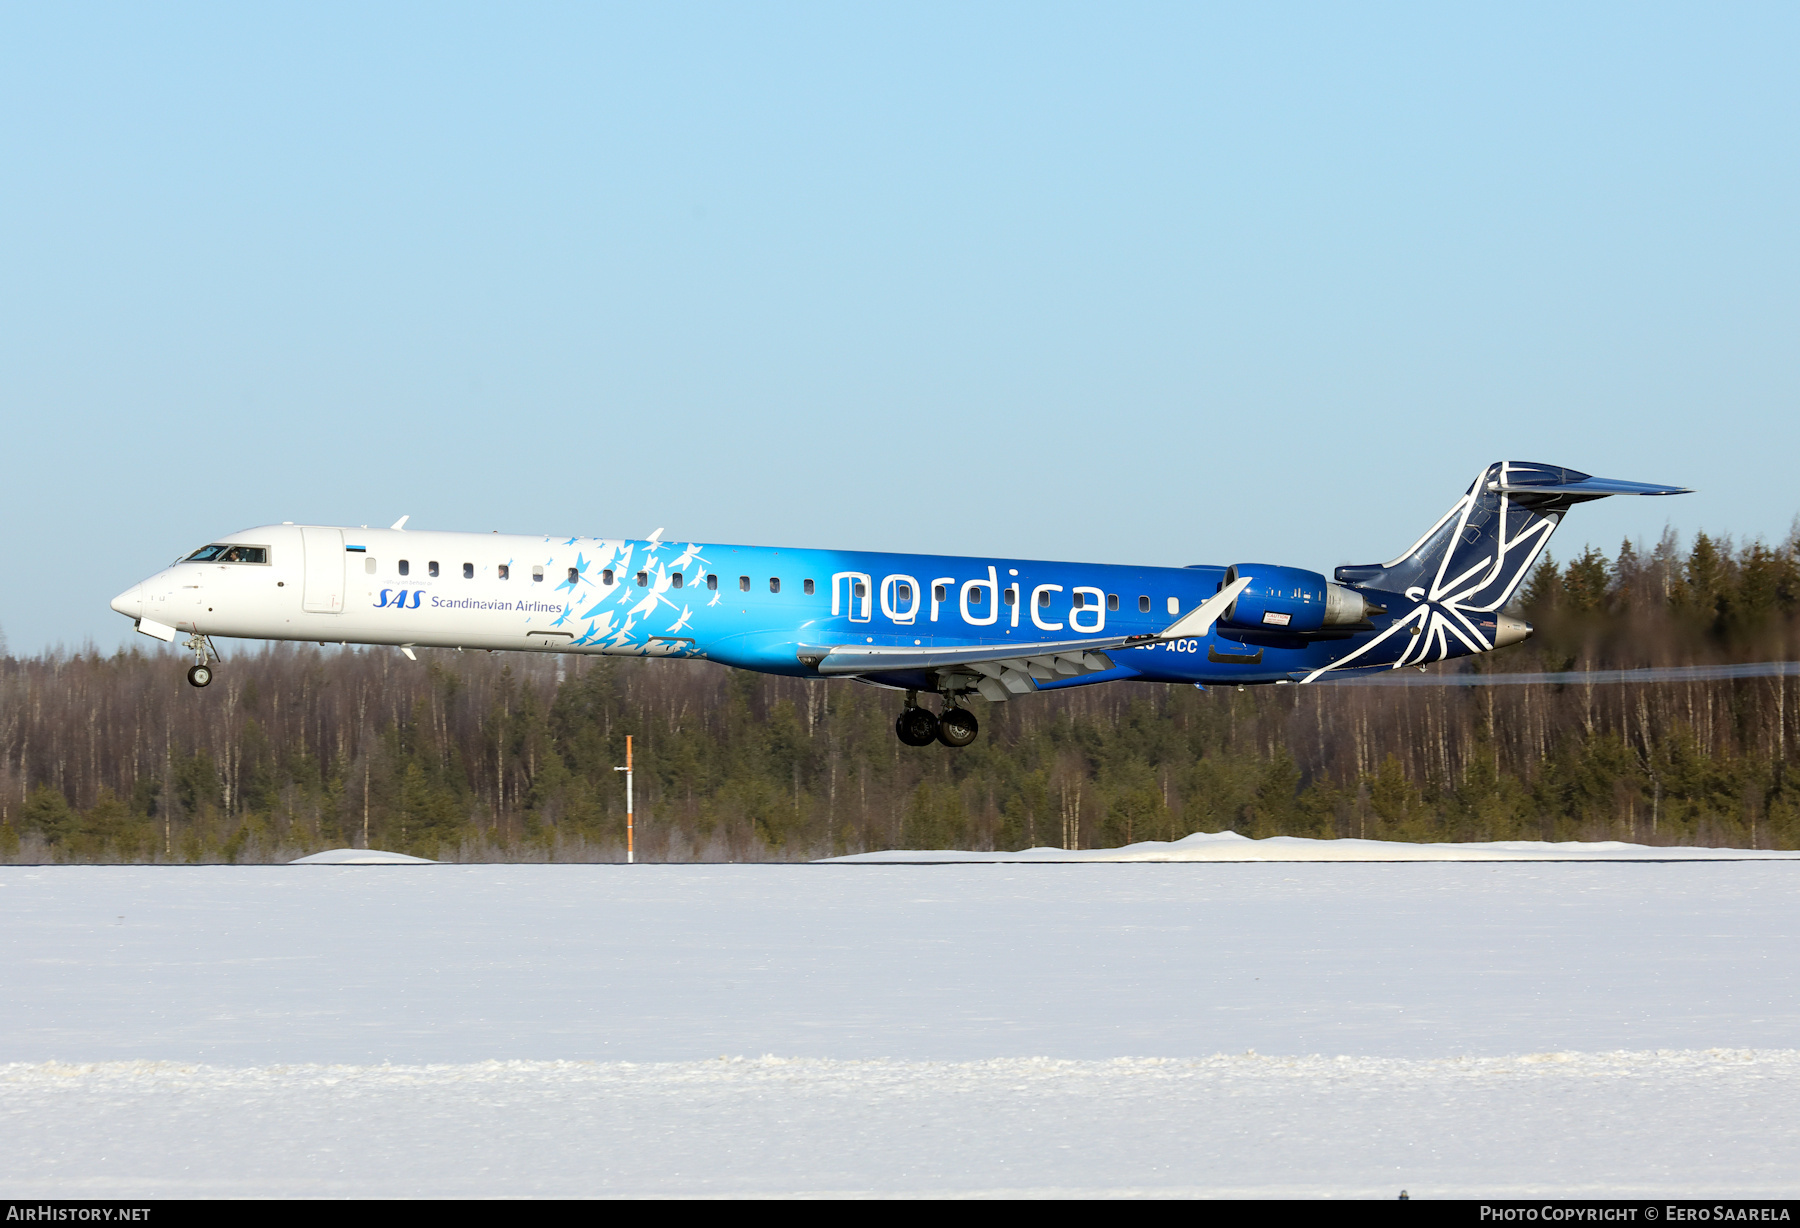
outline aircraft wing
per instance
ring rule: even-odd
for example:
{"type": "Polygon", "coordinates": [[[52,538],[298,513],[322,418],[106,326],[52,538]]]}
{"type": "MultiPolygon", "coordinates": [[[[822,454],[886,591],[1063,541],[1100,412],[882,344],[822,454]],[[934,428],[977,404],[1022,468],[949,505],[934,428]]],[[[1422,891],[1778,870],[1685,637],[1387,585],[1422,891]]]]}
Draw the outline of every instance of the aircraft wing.
{"type": "Polygon", "coordinates": [[[1205,635],[1251,580],[1246,576],[1221,590],[1158,633],[1073,640],[1022,641],[987,645],[922,647],[861,644],[803,646],[797,655],[803,662],[825,675],[868,675],[894,671],[958,671],[982,676],[977,688],[989,699],[998,700],[1035,690],[1038,682],[1110,670],[1115,665],[1105,653],[1112,649],[1205,635]]]}

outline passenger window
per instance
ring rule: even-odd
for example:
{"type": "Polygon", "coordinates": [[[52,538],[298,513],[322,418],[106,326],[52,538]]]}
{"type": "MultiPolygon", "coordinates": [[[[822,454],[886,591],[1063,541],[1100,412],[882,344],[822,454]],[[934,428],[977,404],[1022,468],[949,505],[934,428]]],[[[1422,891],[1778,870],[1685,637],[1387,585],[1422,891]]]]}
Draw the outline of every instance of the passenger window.
{"type": "Polygon", "coordinates": [[[1141,595],[1138,600],[1138,608],[1141,613],[1148,613],[1151,609],[1151,599],[1146,595],[1141,595]]]}
{"type": "Polygon", "coordinates": [[[1047,608],[1050,604],[1050,595],[1048,591],[1040,590],[1037,595],[1038,605],[1047,608]]]}
{"type": "Polygon", "coordinates": [[[684,573],[676,572],[671,576],[671,588],[680,589],[684,587],[685,581],[684,573]]]}
{"type": "Polygon", "coordinates": [[[542,582],[544,578],[544,568],[540,565],[534,565],[532,569],[532,578],[534,582],[542,582]]]}
{"type": "Polygon", "coordinates": [[[1003,600],[1006,605],[1011,606],[1016,604],[1017,594],[1016,588],[1009,586],[1003,593],[1003,600]]]}
{"type": "Polygon", "coordinates": [[[377,560],[373,557],[365,556],[365,573],[371,575],[376,574],[377,568],[377,560]]]}
{"type": "Polygon", "coordinates": [[[809,578],[803,581],[803,594],[812,596],[815,592],[815,584],[813,580],[809,578]]]}
{"type": "Polygon", "coordinates": [[[1075,609],[1080,609],[1084,607],[1085,595],[1079,591],[1075,591],[1072,596],[1072,607],[1075,609]]]}
{"type": "Polygon", "coordinates": [[[510,568],[508,564],[501,564],[497,566],[497,577],[501,580],[508,580],[510,575],[510,568]]]}
{"type": "Polygon", "coordinates": [[[1118,611],[1120,607],[1120,601],[1118,595],[1109,593],[1107,596],[1107,609],[1110,611],[1118,611]]]}
{"type": "Polygon", "coordinates": [[[602,584],[606,587],[611,587],[615,582],[615,577],[612,569],[604,569],[602,573],[602,584]]]}
{"type": "Polygon", "coordinates": [[[398,574],[406,577],[409,573],[409,560],[403,559],[398,561],[398,574]]]}
{"type": "Polygon", "coordinates": [[[648,575],[646,571],[641,571],[637,573],[635,578],[637,587],[644,588],[648,586],[648,575]]]}
{"type": "Polygon", "coordinates": [[[719,587],[717,574],[708,574],[706,577],[706,587],[712,591],[716,591],[719,587]]]}
{"type": "Polygon", "coordinates": [[[901,584],[897,585],[897,590],[898,600],[903,603],[910,605],[912,600],[912,592],[910,584],[901,584]]]}
{"type": "Polygon", "coordinates": [[[567,579],[572,584],[578,583],[579,579],[579,572],[577,567],[569,567],[567,570],[567,579]]]}
{"type": "Polygon", "coordinates": [[[970,594],[969,599],[970,605],[979,605],[983,603],[985,599],[985,588],[981,587],[976,587],[970,594]]]}
{"type": "Polygon", "coordinates": [[[934,586],[933,593],[933,599],[940,603],[946,602],[947,594],[946,586],[940,584],[934,586]]]}
{"type": "Polygon", "coordinates": [[[474,579],[474,565],[469,562],[465,562],[462,567],[462,574],[464,579],[474,579]]]}
{"type": "Polygon", "coordinates": [[[1170,615],[1177,615],[1180,611],[1179,600],[1175,597],[1169,597],[1167,600],[1167,610],[1170,615]]]}
{"type": "Polygon", "coordinates": [[[751,588],[751,578],[747,576],[740,576],[739,583],[739,589],[743,592],[749,592],[751,588]]]}
{"type": "Polygon", "coordinates": [[[772,593],[780,593],[780,579],[772,577],[769,582],[769,591],[772,593]]]}
{"type": "Polygon", "coordinates": [[[867,593],[866,585],[861,580],[853,583],[853,594],[856,599],[862,599],[866,597],[867,593]]]}
{"type": "Polygon", "coordinates": [[[435,578],[440,575],[440,567],[438,561],[430,561],[428,564],[428,572],[429,576],[435,578]]]}

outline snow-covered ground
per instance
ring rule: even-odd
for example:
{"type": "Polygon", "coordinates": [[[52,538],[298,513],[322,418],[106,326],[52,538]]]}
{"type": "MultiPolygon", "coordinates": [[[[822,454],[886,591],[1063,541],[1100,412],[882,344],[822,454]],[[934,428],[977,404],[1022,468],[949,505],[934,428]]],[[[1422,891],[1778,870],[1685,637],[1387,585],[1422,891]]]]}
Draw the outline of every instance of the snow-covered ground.
{"type": "Polygon", "coordinates": [[[1449,1060],[1245,1056],[1076,1062],[1015,1058],[974,1063],[745,1059],[643,1065],[523,1062],[441,1066],[225,1068],[152,1063],[0,1067],[0,1102],[9,1121],[0,1178],[8,1197],[796,1195],[1135,1195],[1413,1197],[1749,1197],[1792,1196],[1800,1141],[1800,1052],[1572,1054],[1449,1060]]]}
{"type": "Polygon", "coordinates": [[[1144,1192],[1373,1194],[1794,1194],[1800,1139],[1800,866],[1791,862],[1300,864],[1191,865],[10,867],[0,878],[0,1187],[10,1195],[1144,1192]]]}
{"type": "Polygon", "coordinates": [[[1457,843],[1414,843],[1359,839],[1317,839],[1297,837],[1247,838],[1233,831],[1213,833],[1197,833],[1172,842],[1144,841],[1120,847],[1080,850],[1040,847],[1014,852],[978,852],[955,850],[893,850],[826,859],[832,862],[864,864],[1035,863],[1088,862],[1388,861],[1671,861],[1800,860],[1800,852],[1682,846],[1652,846],[1614,841],[1592,842],[1513,841],[1457,843]]]}
{"type": "Polygon", "coordinates": [[[349,866],[422,864],[435,864],[431,860],[398,853],[372,849],[338,848],[294,859],[286,864],[299,865],[326,865],[349,866]]]}

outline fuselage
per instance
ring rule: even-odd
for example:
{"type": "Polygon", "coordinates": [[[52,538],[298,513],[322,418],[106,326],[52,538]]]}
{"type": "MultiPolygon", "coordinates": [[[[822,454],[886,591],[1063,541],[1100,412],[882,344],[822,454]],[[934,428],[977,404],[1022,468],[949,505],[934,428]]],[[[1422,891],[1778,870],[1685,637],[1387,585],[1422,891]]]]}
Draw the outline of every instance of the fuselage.
{"type": "MultiPolygon", "coordinates": [[[[576,537],[283,525],[260,527],[214,539],[217,546],[176,563],[115,598],[112,606],[153,632],[156,627],[209,636],[347,644],[699,658],[761,672],[817,678],[804,650],[817,645],[982,646],[1156,635],[1222,588],[1224,566],[1159,567],[576,537]]],[[[1039,689],[1111,680],[1217,683],[1298,681],[1335,668],[1390,667],[1486,650],[1497,642],[1492,619],[1474,636],[1444,634],[1423,603],[1401,594],[1382,594],[1385,612],[1356,629],[1306,637],[1216,625],[1205,635],[1110,649],[1111,669],[1039,682],[1039,689]],[[1414,634],[1389,634],[1402,619],[1415,622],[1414,634]]],[[[934,689],[931,677],[888,672],[875,681],[898,687],[934,689]]]]}

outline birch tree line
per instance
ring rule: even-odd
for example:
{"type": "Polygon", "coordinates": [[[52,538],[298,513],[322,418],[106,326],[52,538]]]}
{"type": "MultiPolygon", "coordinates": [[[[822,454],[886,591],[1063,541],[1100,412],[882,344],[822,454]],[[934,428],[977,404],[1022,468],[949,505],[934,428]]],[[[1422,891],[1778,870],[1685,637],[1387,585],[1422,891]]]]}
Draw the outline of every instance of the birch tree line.
{"type": "MultiPolygon", "coordinates": [[[[166,650],[0,657],[0,857],[10,861],[277,861],[334,846],[372,846],[451,860],[610,860],[624,857],[623,739],[635,737],[640,859],[789,860],[894,847],[1098,847],[1205,831],[1418,840],[1601,839],[1762,847],[1800,847],[1800,782],[1789,779],[1800,679],[1764,678],[1646,684],[1404,688],[1342,684],[1209,689],[1121,682],[977,706],[984,733],[969,749],[907,748],[894,739],[895,693],[845,681],[813,682],[748,674],[705,663],[423,651],[411,662],[392,650],[280,645],[233,651],[208,690],[185,685],[182,658],[166,650]]],[[[1800,606],[1800,537],[1776,544],[1665,538],[1539,564],[1518,606],[1538,631],[1526,645],[1447,668],[1512,674],[1793,659],[1800,606]]]]}

